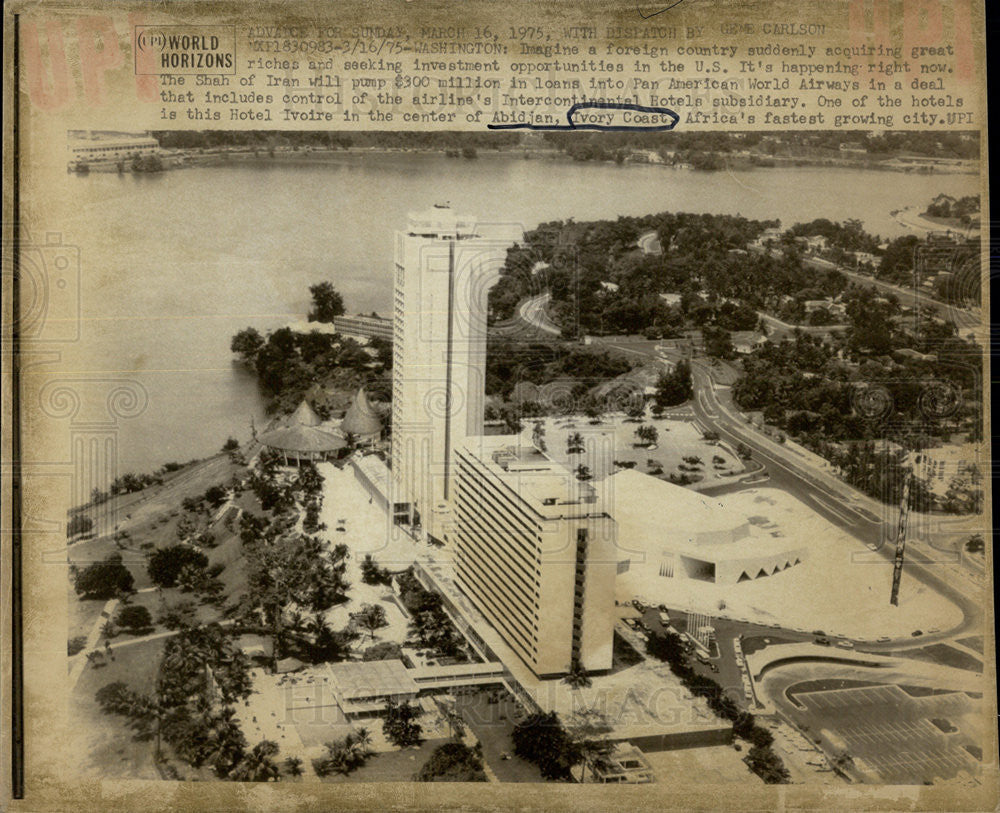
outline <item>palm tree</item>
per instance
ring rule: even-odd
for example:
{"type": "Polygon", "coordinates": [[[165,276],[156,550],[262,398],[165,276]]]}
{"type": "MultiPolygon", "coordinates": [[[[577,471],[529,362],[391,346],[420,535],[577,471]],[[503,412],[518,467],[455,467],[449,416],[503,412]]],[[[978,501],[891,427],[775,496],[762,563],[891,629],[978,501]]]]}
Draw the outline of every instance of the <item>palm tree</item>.
{"type": "Polygon", "coordinates": [[[219,775],[226,776],[243,757],[246,743],[233,708],[225,706],[216,714],[209,716],[205,730],[205,753],[206,761],[210,761],[219,775]]]}
{"type": "Polygon", "coordinates": [[[369,730],[365,727],[361,727],[350,732],[345,740],[352,754],[361,761],[367,760],[372,754],[370,747],[372,739],[369,730]]]}
{"type": "Polygon", "coordinates": [[[601,713],[594,708],[575,712],[570,730],[570,734],[577,749],[582,758],[582,764],[580,782],[584,782],[586,767],[594,765],[607,758],[614,746],[604,737],[610,732],[611,728],[601,713]]]}
{"type": "Polygon", "coordinates": [[[582,453],[584,450],[584,440],[582,434],[578,432],[574,432],[567,436],[567,454],[573,454],[582,453]]]}
{"type": "Polygon", "coordinates": [[[277,743],[269,740],[263,740],[244,756],[228,775],[235,781],[266,782],[280,777],[280,770],[273,760],[279,750],[277,743]]]}
{"type": "Polygon", "coordinates": [[[591,686],[591,681],[586,670],[578,659],[574,658],[570,666],[569,672],[562,680],[574,688],[583,688],[591,686]]]}
{"type": "Polygon", "coordinates": [[[298,777],[302,775],[303,771],[302,765],[302,761],[299,757],[289,756],[284,761],[284,769],[291,777],[298,777]]]}

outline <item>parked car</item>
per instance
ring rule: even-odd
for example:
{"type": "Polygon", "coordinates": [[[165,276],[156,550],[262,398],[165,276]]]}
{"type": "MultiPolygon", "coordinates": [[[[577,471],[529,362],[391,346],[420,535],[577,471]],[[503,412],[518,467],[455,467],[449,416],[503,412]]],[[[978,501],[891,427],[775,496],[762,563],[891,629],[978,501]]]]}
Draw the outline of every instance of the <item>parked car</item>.
{"type": "Polygon", "coordinates": [[[836,643],[837,647],[845,649],[853,649],[854,647],[853,642],[846,640],[841,640],[836,643]]]}
{"type": "Polygon", "coordinates": [[[887,643],[891,641],[891,638],[888,636],[882,636],[878,638],[877,637],[877,642],[880,643],[887,643]]]}
{"type": "Polygon", "coordinates": [[[669,625],[670,619],[666,612],[661,611],[659,614],[659,619],[661,624],[665,626],[669,625]]]}
{"type": "Polygon", "coordinates": [[[815,639],[815,643],[819,645],[826,646],[830,646],[831,642],[828,638],[821,636],[815,639]]]}
{"type": "Polygon", "coordinates": [[[918,629],[919,630],[915,630],[911,633],[912,637],[918,637],[923,635],[923,631],[918,629]]]}

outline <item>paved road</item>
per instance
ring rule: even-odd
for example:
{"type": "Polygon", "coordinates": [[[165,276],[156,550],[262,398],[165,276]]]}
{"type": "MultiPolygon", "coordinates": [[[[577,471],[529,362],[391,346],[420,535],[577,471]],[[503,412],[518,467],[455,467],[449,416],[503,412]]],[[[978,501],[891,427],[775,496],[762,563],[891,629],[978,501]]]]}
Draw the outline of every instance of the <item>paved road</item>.
{"type": "Polygon", "coordinates": [[[548,291],[537,296],[525,300],[518,306],[518,314],[521,319],[536,328],[550,334],[557,336],[561,334],[560,328],[549,318],[546,308],[552,296],[548,291]]]}
{"type": "Polygon", "coordinates": [[[823,270],[837,269],[852,281],[867,286],[873,286],[881,292],[895,295],[903,306],[919,306],[931,309],[942,318],[955,324],[960,333],[982,327],[981,315],[939,301],[913,289],[899,286],[853,271],[821,258],[808,258],[803,260],[804,265],[823,270]]]}
{"type": "Polygon", "coordinates": [[[637,242],[640,249],[647,255],[658,255],[662,254],[662,248],[656,231],[651,231],[640,236],[637,242]]]}
{"type": "MultiPolygon", "coordinates": [[[[695,358],[691,360],[695,397],[691,403],[696,417],[703,426],[719,432],[721,438],[733,444],[745,443],[753,452],[754,458],[765,465],[772,485],[787,491],[838,527],[844,529],[872,548],[881,547],[870,555],[892,561],[895,546],[883,544],[884,516],[894,517],[893,511],[872,500],[832,475],[821,471],[804,459],[799,461],[791,451],[761,434],[737,415],[729,391],[717,390],[712,379],[713,369],[702,359],[695,358]]],[[[950,567],[929,544],[911,539],[908,544],[903,579],[915,578],[956,604],[963,612],[963,621],[956,629],[922,637],[918,643],[905,638],[871,648],[876,649],[898,649],[901,644],[923,645],[981,629],[983,618],[983,588],[964,572],[950,567]]],[[[627,352],[657,358],[655,348],[636,342],[621,343],[609,338],[602,343],[627,352]]]]}

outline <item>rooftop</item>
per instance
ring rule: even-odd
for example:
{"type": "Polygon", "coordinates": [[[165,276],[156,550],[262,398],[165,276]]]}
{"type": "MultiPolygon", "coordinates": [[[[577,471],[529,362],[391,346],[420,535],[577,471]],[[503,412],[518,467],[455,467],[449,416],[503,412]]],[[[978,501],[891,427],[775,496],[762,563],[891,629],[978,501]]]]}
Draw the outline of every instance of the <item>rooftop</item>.
{"type": "Polygon", "coordinates": [[[416,694],[417,686],[409,672],[400,660],[384,660],[380,661],[329,663],[329,671],[337,690],[343,699],[348,700],[416,694]]]}
{"type": "Polygon", "coordinates": [[[435,237],[446,239],[456,239],[476,236],[476,222],[471,216],[461,216],[455,213],[449,204],[436,204],[431,208],[421,212],[410,212],[408,216],[407,233],[414,236],[435,237]]]}
{"type": "Polygon", "coordinates": [[[501,481],[545,518],[550,519],[572,516],[599,515],[605,513],[599,502],[598,492],[590,483],[579,480],[570,470],[554,461],[531,444],[525,444],[520,436],[484,436],[468,440],[466,448],[501,481]]]}

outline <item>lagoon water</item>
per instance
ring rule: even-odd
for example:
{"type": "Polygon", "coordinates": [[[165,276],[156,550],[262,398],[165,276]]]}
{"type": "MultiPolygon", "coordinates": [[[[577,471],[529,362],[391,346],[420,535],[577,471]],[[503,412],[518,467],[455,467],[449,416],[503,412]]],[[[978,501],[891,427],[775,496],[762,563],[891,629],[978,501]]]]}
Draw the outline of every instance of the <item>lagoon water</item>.
{"type": "Polygon", "coordinates": [[[120,422],[118,471],[150,471],[170,460],[185,460],[216,451],[228,435],[249,438],[251,417],[261,426],[264,405],[252,375],[232,360],[228,342],[235,331],[251,325],[263,331],[303,318],[309,304],[308,286],[329,279],[342,293],[350,313],[391,310],[393,231],[404,226],[407,212],[448,200],[461,213],[531,228],[546,220],[573,218],[577,221],[667,211],[728,213],[791,224],[819,217],[862,220],[867,231],[890,238],[906,231],[889,216],[892,210],[924,204],[940,191],[958,196],[978,192],[977,175],[926,175],[815,167],[705,173],[646,165],[615,165],[486,155],[476,160],[451,159],[435,154],[396,153],[392,154],[335,154],[323,160],[240,162],[146,175],[95,174],[65,177],[66,191],[51,218],[66,241],[81,249],[82,340],[63,351],[61,368],[137,381],[149,396],[144,412],[120,422]]]}

